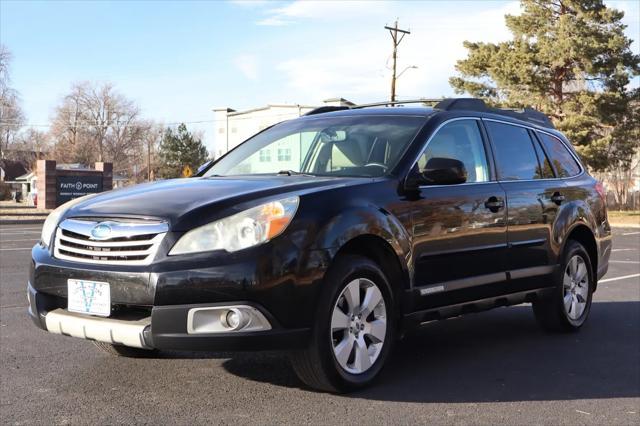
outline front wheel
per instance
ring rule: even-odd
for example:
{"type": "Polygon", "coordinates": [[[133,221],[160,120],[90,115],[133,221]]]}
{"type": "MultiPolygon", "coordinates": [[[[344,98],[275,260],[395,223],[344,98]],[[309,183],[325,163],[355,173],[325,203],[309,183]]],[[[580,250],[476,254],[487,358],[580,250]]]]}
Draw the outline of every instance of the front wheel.
{"type": "Polygon", "coordinates": [[[316,317],[316,324],[309,347],[291,354],[292,365],[299,378],[310,387],[320,390],[332,392],[344,392],[364,387],[371,383],[380,372],[389,353],[395,337],[395,306],[391,287],[384,273],[374,262],[362,257],[350,255],[339,258],[329,271],[324,283],[326,287],[320,300],[316,317]]]}
{"type": "Polygon", "coordinates": [[[591,308],[593,290],[595,286],[595,279],[589,255],[582,245],[575,241],[569,241],[566,248],[562,266],[562,275],[559,279],[553,293],[549,297],[533,302],[534,313],[539,324],[545,329],[551,331],[577,331],[586,321],[591,308]]]}

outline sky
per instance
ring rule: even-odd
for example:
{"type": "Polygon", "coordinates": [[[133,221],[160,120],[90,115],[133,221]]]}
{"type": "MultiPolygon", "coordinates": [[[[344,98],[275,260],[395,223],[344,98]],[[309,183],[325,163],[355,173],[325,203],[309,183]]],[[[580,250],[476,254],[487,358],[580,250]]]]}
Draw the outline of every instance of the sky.
{"type": "MultiPolygon", "coordinates": [[[[165,123],[186,122],[189,129],[202,131],[208,149],[213,148],[215,135],[212,108],[227,107],[239,110],[275,103],[319,105],[326,98],[343,97],[357,103],[386,100],[389,95],[392,42],[389,33],[382,27],[399,19],[399,27],[412,30],[399,47],[398,72],[410,66],[398,79],[397,92],[400,99],[455,95],[447,80],[455,73],[454,62],[467,56],[462,41],[500,42],[511,37],[504,23],[504,15],[519,13],[519,2],[515,1],[242,1],[73,1],[69,2],[0,0],[0,40],[13,54],[11,73],[13,87],[20,92],[28,124],[45,131],[55,108],[75,81],[112,82],[117,90],[138,104],[145,118],[165,123]]],[[[608,5],[624,11],[628,37],[635,40],[632,49],[640,53],[640,1],[607,1],[608,5]]]]}

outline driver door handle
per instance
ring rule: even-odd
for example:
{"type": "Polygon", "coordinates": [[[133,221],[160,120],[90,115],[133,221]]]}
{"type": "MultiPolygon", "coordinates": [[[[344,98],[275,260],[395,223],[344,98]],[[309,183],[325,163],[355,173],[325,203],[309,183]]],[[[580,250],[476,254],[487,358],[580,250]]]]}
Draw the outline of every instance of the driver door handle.
{"type": "Polygon", "coordinates": [[[552,201],[558,205],[559,205],[565,200],[565,196],[563,195],[559,192],[555,192],[552,196],[551,199],[552,201]]]}
{"type": "Polygon", "coordinates": [[[497,212],[499,210],[504,207],[504,201],[500,198],[493,196],[487,200],[484,204],[486,208],[493,212],[497,212]]]}

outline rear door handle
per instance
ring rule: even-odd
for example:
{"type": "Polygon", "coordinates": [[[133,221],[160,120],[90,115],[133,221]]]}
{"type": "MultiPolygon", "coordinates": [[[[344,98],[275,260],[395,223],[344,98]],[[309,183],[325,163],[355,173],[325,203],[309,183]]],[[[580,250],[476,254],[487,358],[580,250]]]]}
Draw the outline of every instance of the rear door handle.
{"type": "Polygon", "coordinates": [[[558,192],[556,192],[552,195],[551,199],[552,201],[558,205],[559,205],[565,200],[565,196],[558,192]]]}
{"type": "Polygon", "coordinates": [[[504,201],[498,197],[492,196],[487,200],[484,204],[486,208],[493,212],[497,212],[499,210],[504,207],[504,201]]]}

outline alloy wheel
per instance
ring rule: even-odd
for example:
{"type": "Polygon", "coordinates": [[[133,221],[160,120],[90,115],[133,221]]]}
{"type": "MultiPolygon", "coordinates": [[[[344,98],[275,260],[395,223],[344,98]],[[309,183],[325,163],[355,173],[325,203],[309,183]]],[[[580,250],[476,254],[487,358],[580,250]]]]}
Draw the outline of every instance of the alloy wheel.
{"type": "Polygon", "coordinates": [[[331,340],[335,358],[344,370],[352,374],[360,374],[365,372],[373,365],[380,354],[384,344],[387,326],[386,309],[383,296],[380,290],[373,281],[363,278],[351,280],[340,294],[333,308],[331,320],[331,340]]]}
{"type": "Polygon", "coordinates": [[[566,267],[563,279],[563,299],[565,311],[569,318],[573,320],[578,320],[582,315],[585,310],[588,298],[589,290],[589,277],[586,263],[582,257],[578,255],[574,255],[570,259],[566,267]]]}

